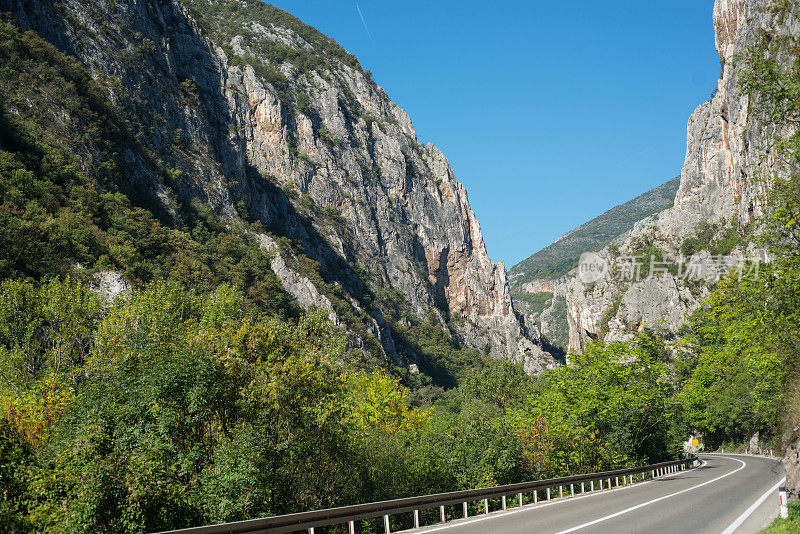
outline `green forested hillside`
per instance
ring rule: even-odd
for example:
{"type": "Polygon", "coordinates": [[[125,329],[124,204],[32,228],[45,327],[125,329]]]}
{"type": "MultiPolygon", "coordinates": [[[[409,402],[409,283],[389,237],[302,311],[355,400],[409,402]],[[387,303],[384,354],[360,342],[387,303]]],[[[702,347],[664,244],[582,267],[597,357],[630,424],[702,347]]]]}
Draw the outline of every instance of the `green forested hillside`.
{"type": "Polygon", "coordinates": [[[460,386],[441,395],[432,409],[412,407],[408,391],[384,372],[364,370],[344,355],[345,338],[319,313],[310,313],[294,323],[248,310],[242,294],[226,284],[202,296],[174,282],[154,282],[108,309],[79,282],[68,278],[39,283],[11,280],[0,283],[0,371],[5,385],[0,392],[0,479],[3,489],[0,517],[13,531],[90,532],[140,532],[239,519],[433,492],[490,485],[667,459],[677,454],[681,430],[666,423],[671,409],[664,353],[657,340],[594,349],[574,365],[535,383],[513,364],[496,360],[463,375],[460,386]],[[636,365],[625,363],[631,354],[637,354],[636,365]]]}
{"type": "Polygon", "coordinates": [[[577,266],[579,257],[583,252],[599,250],[613,240],[632,228],[636,222],[648,216],[661,211],[671,206],[681,178],[677,177],[623,204],[614,207],[597,217],[570,231],[554,243],[534,254],[510,268],[509,272],[513,290],[518,290],[523,283],[538,279],[557,279],[577,266]]]}

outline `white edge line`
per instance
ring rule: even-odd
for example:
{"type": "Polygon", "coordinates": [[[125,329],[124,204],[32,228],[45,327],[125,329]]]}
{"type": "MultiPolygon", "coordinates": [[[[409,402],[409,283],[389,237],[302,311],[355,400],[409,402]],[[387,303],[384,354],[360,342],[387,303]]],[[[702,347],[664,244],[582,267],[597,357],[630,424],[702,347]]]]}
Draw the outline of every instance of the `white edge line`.
{"type": "Polygon", "coordinates": [[[786,477],[783,477],[782,479],[769,489],[755,502],[723,531],[722,534],[732,534],[764,501],[778,488],[786,481],[786,477]]]}
{"type": "Polygon", "coordinates": [[[742,464],[740,467],[730,472],[715,478],[691,487],[639,504],[601,518],[561,531],[555,534],[567,534],[602,522],[622,515],[666,499],[685,493],[712,483],[734,474],[746,467],[746,463],[736,458],[729,457],[725,457],[739,462],[742,464]]]}
{"type": "MultiPolygon", "coordinates": [[[[624,486],[618,487],[613,489],[597,490],[576,496],[565,497],[543,502],[526,504],[522,507],[517,507],[503,511],[492,512],[488,515],[484,514],[473,518],[452,520],[446,524],[422,528],[403,532],[424,533],[433,532],[458,527],[469,524],[523,512],[529,511],[563,503],[574,502],[574,501],[633,488],[648,484],[654,481],[667,479],[687,473],[684,471],[679,471],[670,474],[624,486]]],[[[699,469],[708,463],[704,460],[700,459],[701,464],[689,470],[699,469]]]]}

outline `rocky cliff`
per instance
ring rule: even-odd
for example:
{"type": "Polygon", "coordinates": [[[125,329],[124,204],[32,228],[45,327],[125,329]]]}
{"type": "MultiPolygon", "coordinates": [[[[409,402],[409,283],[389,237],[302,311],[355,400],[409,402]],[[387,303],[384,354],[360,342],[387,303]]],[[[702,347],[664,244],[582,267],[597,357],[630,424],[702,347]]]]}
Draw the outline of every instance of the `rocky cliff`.
{"type": "Polygon", "coordinates": [[[673,207],[636,223],[633,229],[598,254],[609,267],[598,280],[582,281],[578,276],[571,280],[567,293],[570,350],[579,350],[591,339],[617,340],[630,338],[636,330],[647,326],[675,332],[697,306],[721,272],[737,262],[736,258],[756,253],[748,242],[763,213],[770,183],[766,179],[775,163],[768,149],[772,126],[748,110],[752,103],[740,86],[742,56],[754,43],[762,29],[796,34],[800,29],[790,20],[769,9],[767,0],[716,0],[713,12],[715,41],[722,69],[714,95],[694,111],[687,124],[687,150],[673,207]],[[693,266],[704,275],[691,279],[681,266],[693,266]],[[639,271],[639,276],[624,276],[620,274],[632,269],[639,271]]]}
{"type": "MultiPolygon", "coordinates": [[[[523,363],[532,374],[556,363],[543,349],[536,330],[526,328],[512,309],[505,266],[488,258],[479,224],[445,156],[432,145],[421,145],[409,118],[351,55],[330,39],[282,11],[260,2],[239,0],[134,0],[129,2],[22,0],[0,0],[3,15],[23,29],[30,29],[79,62],[105,90],[109,103],[123,111],[129,133],[142,149],[124,151],[124,183],[117,185],[139,204],[148,206],[167,224],[185,223],[187,210],[214,213],[231,229],[244,222],[272,257],[271,267],[287,291],[304,307],[327,307],[331,318],[350,329],[355,345],[403,366],[415,365],[419,356],[411,344],[398,341],[396,331],[432,317],[456,342],[523,363]]],[[[89,149],[82,156],[88,172],[102,164],[89,149]]]]}

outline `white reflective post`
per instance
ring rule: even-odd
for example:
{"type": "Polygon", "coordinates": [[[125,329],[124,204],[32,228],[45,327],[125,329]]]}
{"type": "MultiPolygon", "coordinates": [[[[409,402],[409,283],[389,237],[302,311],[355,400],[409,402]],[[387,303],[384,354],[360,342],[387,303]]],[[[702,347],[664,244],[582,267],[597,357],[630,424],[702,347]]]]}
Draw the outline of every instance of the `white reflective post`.
{"type": "Polygon", "coordinates": [[[779,499],[780,513],[780,517],[785,519],[788,518],[787,494],[786,487],[781,486],[779,489],[779,499]]]}
{"type": "Polygon", "coordinates": [[[440,518],[441,522],[445,522],[446,520],[445,512],[445,508],[443,505],[439,507],[440,511],[440,518]]]}

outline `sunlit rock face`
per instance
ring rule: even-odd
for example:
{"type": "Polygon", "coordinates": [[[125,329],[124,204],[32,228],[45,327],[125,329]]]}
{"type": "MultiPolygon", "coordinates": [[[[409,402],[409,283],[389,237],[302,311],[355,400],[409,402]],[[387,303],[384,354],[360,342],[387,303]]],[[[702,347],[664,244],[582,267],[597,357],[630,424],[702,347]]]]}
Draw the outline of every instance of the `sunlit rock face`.
{"type": "MultiPolygon", "coordinates": [[[[713,12],[715,41],[722,69],[715,92],[710,100],[698,106],[688,120],[686,154],[673,207],[637,223],[629,233],[614,244],[613,255],[608,248],[603,252],[612,267],[620,263],[616,255],[627,256],[641,250],[640,243],[645,240],[659,248],[670,261],[678,262],[681,242],[695,235],[700,223],[713,224],[719,233],[728,228],[742,228],[757,222],[763,214],[775,165],[774,155],[767,150],[773,129],[748,110],[751,105],[750,98],[743,94],[738,84],[742,62],[738,61],[754,42],[760,29],[769,28],[781,33],[799,35],[800,27],[792,17],[784,19],[765,9],[767,0],[716,0],[713,12]]],[[[611,268],[603,279],[588,285],[573,277],[567,293],[568,320],[570,328],[569,349],[579,351],[592,339],[619,340],[630,339],[637,330],[648,326],[674,333],[698,307],[700,302],[708,293],[708,281],[688,284],[684,278],[668,273],[661,273],[648,280],[620,280],[611,268]]],[[[734,250],[734,254],[755,253],[743,244],[734,250]]],[[[708,262],[709,258],[698,256],[693,261],[708,262]]]]}
{"type": "MultiPolygon", "coordinates": [[[[433,144],[421,145],[408,116],[352,57],[326,37],[273,7],[236,0],[195,0],[107,2],[99,0],[52,3],[41,0],[0,0],[0,7],[23,27],[33,29],[64,52],[77,58],[108,91],[111,99],[123,109],[156,158],[182,177],[167,187],[146,163],[133,157],[128,161],[129,189],[162,205],[165,213],[176,216],[175,206],[199,202],[232,224],[240,217],[258,221],[272,235],[285,236],[301,244],[327,282],[341,287],[356,312],[370,315],[369,325],[387,357],[406,366],[414,363],[414,353],[398,351],[382,318],[386,313],[367,296],[392,289],[401,293],[408,312],[420,320],[432,314],[467,345],[519,362],[532,374],[556,363],[542,348],[537,331],[527,328],[512,310],[504,264],[490,261],[479,225],[462,184],[457,181],[445,156],[433,144]],[[234,24],[233,18],[246,11],[248,15],[234,24]]],[[[308,277],[291,274],[290,257],[272,261],[280,280],[301,305],[332,309],[308,277]]]]}

